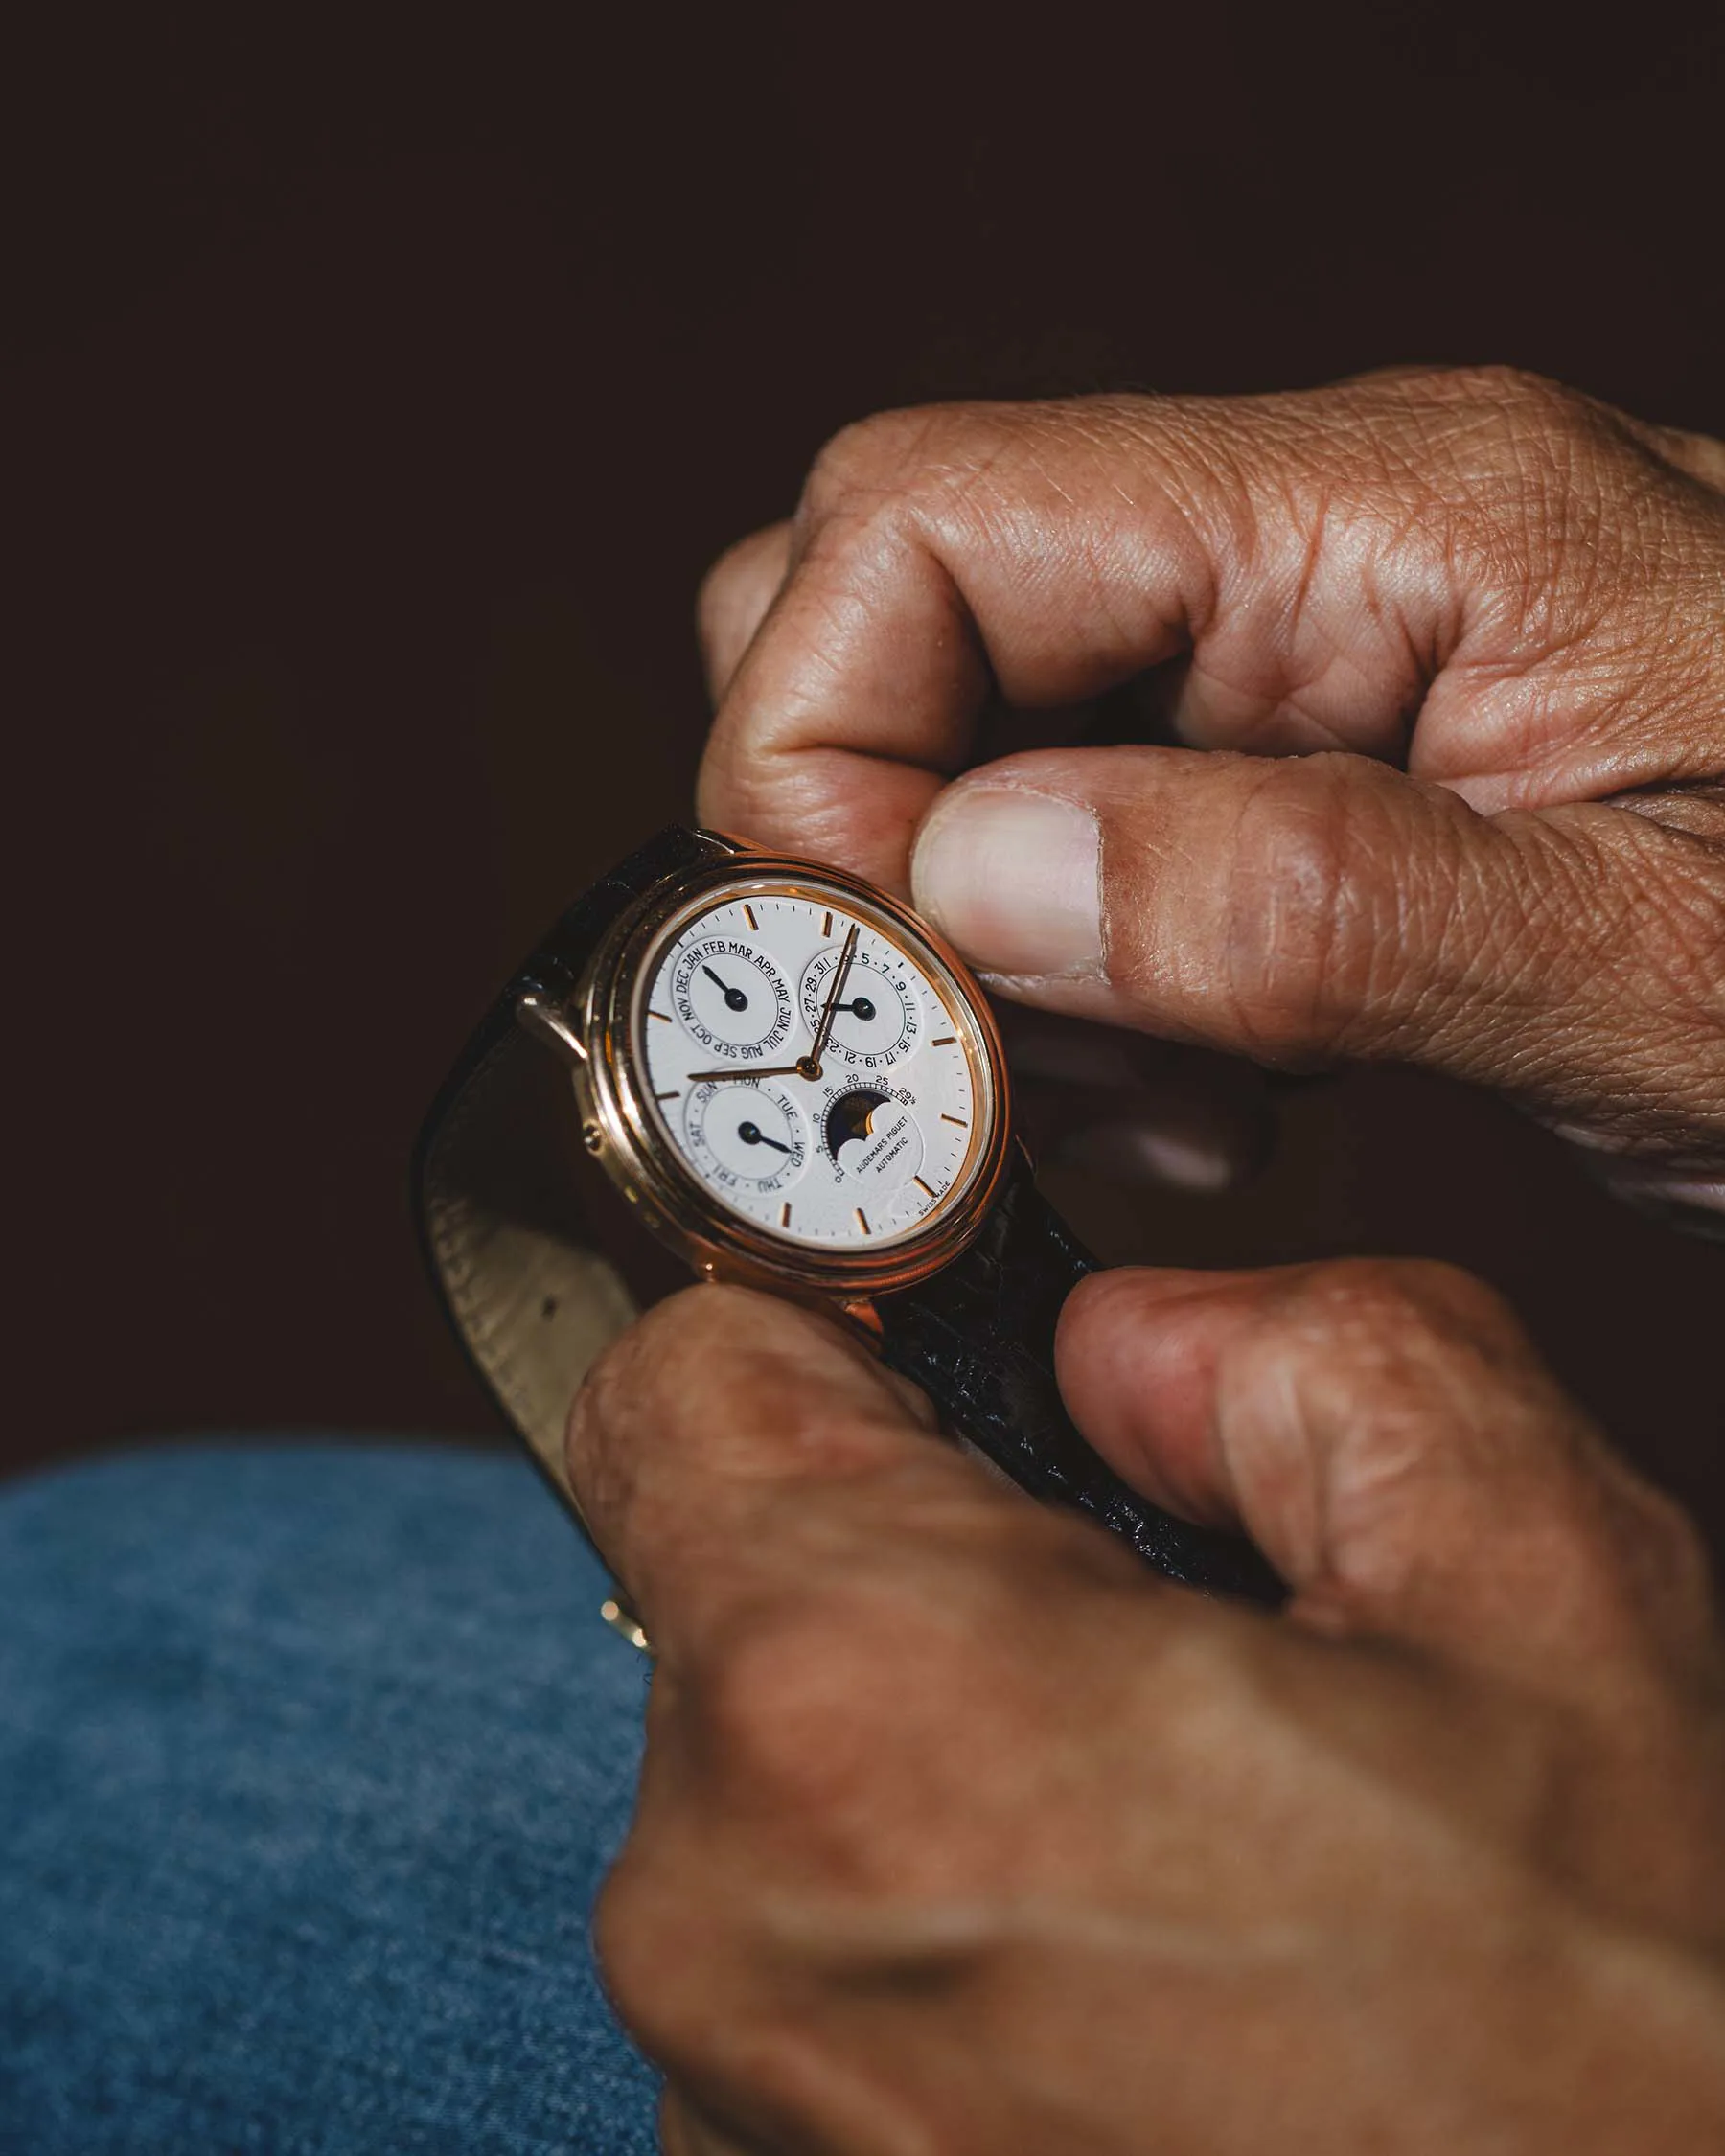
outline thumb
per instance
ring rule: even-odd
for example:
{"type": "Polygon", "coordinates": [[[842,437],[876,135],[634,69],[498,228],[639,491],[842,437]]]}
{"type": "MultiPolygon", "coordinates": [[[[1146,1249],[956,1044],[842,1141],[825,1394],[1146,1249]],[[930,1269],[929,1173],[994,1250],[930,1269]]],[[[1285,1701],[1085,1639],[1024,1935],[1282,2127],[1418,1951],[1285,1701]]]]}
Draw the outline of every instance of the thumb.
{"type": "Polygon", "coordinates": [[[1507,1089],[1552,1122],[1616,1144],[1709,1159],[1725,1142],[1725,985],[1717,976],[1725,940],[1725,863],[1686,835],[1602,802],[1486,818],[1451,791],[1363,757],[1334,753],[1278,760],[1150,746],[1019,755],[968,775],[942,792],[919,832],[911,869],[915,901],[1001,991],[1023,1001],[1297,1066],[1339,1058],[1411,1061],[1507,1089]]]}
{"type": "Polygon", "coordinates": [[[1092,1276],[1068,1300],[1056,1343],[1062,1390],[1081,1430],[1124,1478],[1178,1510],[1244,1528],[1293,1588],[1292,1615],[1323,1629],[1395,1638],[1586,1695],[1612,1666],[1637,1668],[1650,1640],[1688,1654],[1710,1636],[1711,1603],[1701,1542],[1678,1508],[1632,1475],[1544,1369],[1510,1312],[1489,1289],[1449,1267],[1414,1262],[1345,1261],[1238,1274],[1124,1269],[1092,1276]]]}

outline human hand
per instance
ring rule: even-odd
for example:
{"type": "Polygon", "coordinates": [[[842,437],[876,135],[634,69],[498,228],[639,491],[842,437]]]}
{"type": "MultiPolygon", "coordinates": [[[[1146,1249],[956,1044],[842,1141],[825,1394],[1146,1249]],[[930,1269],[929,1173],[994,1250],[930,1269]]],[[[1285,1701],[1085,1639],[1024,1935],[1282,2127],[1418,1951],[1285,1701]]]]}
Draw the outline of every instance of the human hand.
{"type": "Polygon", "coordinates": [[[1311,394],[1234,400],[1121,398],[889,413],[841,433],[815,466],[795,523],[757,536],[719,564],[702,598],[703,641],[721,703],[702,779],[707,822],[842,863],[911,894],[1007,998],[1297,1068],[1338,1059],[1405,1059],[1499,1088],[1592,1152],[1608,1181],[1653,1203],[1725,1210],[1725,445],[1640,424],[1556,385],[1498,370],[1374,377],[1311,394]],[[1146,673],[1183,746],[1044,747],[965,771],[991,688],[1019,707],[1067,706],[1146,673]]]}
{"type": "Polygon", "coordinates": [[[918,1398],[823,1319],[741,1290],[702,1286],[659,1306],[609,1353],[573,1411],[569,1467],[592,1527],[642,1614],[657,1652],[638,1819],[599,1911],[600,1952],[622,2014],[668,2075],[668,2156],[1254,2156],[1686,2155],[1725,2145],[1725,1673],[1698,1543],[1679,1514],[1622,1467],[1553,1386],[1495,1297],[1444,1268],[1350,1264],[1236,1275],[1116,1271],[1085,1283],[1062,1320],[1060,1370],[1075,1418],[1118,1469],[1163,1502],[1247,1529],[1294,1590],[1279,1617],[1204,1600],[1159,1582],[1101,1531],[1034,1506],[928,1434],[918,1398]]]}

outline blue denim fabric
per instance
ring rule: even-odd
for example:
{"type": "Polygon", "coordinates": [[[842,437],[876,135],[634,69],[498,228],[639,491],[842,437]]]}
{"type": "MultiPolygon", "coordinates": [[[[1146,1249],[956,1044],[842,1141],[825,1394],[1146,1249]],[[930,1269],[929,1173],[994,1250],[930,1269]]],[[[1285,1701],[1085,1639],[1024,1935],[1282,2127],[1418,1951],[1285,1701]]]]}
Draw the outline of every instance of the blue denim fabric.
{"type": "Polygon", "coordinates": [[[655,2078],[611,2019],[595,1972],[587,1928],[596,1889],[627,1823],[638,1761],[646,1663],[597,1619],[603,1574],[524,1462],[452,1447],[275,1442],[167,1448],[108,1458],[0,1489],[0,2149],[38,2156],[247,2151],[642,2156],[654,2148],[655,2078]]]}

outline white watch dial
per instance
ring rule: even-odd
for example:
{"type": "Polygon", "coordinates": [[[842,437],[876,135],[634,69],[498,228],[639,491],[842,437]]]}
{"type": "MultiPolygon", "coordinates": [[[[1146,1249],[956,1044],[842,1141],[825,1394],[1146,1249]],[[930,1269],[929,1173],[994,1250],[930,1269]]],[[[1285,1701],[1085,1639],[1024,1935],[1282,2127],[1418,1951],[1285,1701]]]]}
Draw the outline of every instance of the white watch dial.
{"type": "Polygon", "coordinates": [[[719,1204],[778,1238],[807,1247],[867,1249],[908,1239],[926,1228],[966,1190],[982,1152],[994,1106],[987,1065],[961,989],[935,957],[885,915],[836,892],[751,883],[746,896],[720,894],[670,929],[640,974],[635,1015],[635,1051],[657,1123],[690,1175],[719,1204]]]}

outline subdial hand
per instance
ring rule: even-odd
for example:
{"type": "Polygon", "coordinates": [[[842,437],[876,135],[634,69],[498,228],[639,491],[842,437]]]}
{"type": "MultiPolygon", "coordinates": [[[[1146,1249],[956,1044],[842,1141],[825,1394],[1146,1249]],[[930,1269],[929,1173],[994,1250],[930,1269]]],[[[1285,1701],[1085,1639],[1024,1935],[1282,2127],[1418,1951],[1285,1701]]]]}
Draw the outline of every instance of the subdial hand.
{"type": "Polygon", "coordinates": [[[794,1150],[791,1146],[769,1136],[750,1120],[745,1120],[738,1126],[738,1135],[745,1144],[752,1146],[763,1144],[789,1156],[794,1150]]]}
{"type": "Polygon", "coordinates": [[[726,984],[709,965],[702,964],[702,972],[722,991],[725,1004],[733,1012],[740,1013],[748,1008],[748,998],[744,991],[726,984]]]}
{"type": "Polygon", "coordinates": [[[840,1003],[836,1007],[839,1013],[853,1014],[866,1023],[877,1016],[876,1006],[868,997],[860,996],[849,1002],[840,1003]]]}

